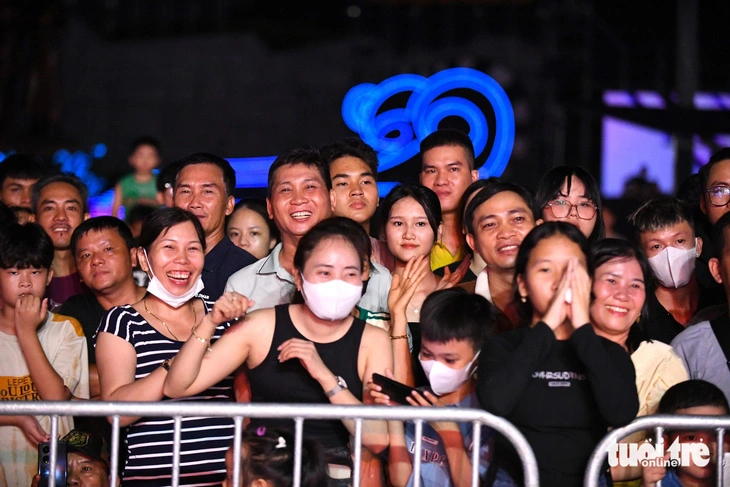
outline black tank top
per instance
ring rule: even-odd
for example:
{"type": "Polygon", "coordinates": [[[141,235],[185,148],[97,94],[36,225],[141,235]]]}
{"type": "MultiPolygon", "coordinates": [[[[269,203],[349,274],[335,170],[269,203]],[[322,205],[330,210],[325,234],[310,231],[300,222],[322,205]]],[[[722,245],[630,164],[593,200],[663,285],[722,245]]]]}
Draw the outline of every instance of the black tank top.
{"type": "MultiPolygon", "coordinates": [[[[289,304],[275,306],[275,329],[270,349],[264,361],[248,373],[253,403],[294,403],[331,404],[318,382],[313,379],[297,359],[293,359],[282,363],[278,361],[278,346],[292,338],[307,340],[294,326],[289,311],[289,304]]],[[[358,358],[361,340],[366,323],[358,318],[354,318],[351,326],[342,338],[330,343],[313,343],[323,362],[334,374],[343,378],[352,394],[362,401],[363,384],[358,373],[358,358]]],[[[305,420],[304,425],[304,436],[315,439],[326,448],[332,448],[346,446],[349,440],[349,433],[341,421],[327,421],[305,420]]],[[[263,426],[293,429],[293,421],[284,419],[260,418],[253,418],[248,428],[257,428],[263,426]]]]}

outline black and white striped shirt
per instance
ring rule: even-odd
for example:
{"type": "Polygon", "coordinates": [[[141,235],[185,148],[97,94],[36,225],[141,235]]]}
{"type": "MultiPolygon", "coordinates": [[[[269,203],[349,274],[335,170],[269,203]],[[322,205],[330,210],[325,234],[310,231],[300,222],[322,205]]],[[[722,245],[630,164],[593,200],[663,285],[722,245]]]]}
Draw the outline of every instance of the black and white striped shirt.
{"type": "MultiPolygon", "coordinates": [[[[181,438],[180,485],[193,486],[219,485],[226,477],[224,456],[233,438],[233,422],[230,418],[186,417],[182,419],[181,438]]],[[[145,417],[127,427],[126,442],[128,456],[122,475],[123,485],[139,487],[170,485],[172,468],[173,434],[173,418],[145,417]]],[[[119,336],[133,345],[137,354],[136,380],[145,377],[159,367],[163,361],[176,355],[185,342],[171,340],[156,330],[129,304],[110,309],[101,322],[97,333],[106,332],[119,336]]],[[[181,399],[162,398],[163,401],[217,401],[230,402],[232,398],[233,377],[229,376],[218,384],[195,396],[181,399]]],[[[225,323],[217,327],[213,339],[218,339],[231,324],[225,323]]],[[[212,307],[212,302],[204,301],[207,313],[212,307]]]]}

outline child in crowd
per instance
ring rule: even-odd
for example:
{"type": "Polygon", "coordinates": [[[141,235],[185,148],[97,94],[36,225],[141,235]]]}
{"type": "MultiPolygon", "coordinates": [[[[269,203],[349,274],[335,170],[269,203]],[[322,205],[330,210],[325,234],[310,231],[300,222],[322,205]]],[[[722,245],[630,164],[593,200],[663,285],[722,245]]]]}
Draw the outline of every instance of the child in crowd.
{"type": "Polygon", "coordinates": [[[254,200],[242,200],[234,207],[234,211],[228,218],[226,229],[229,239],[236,245],[252,254],[257,259],[261,259],[267,256],[278,242],[278,231],[272,220],[268,217],[265,206],[254,200]]]}
{"type": "MultiPolygon", "coordinates": [[[[635,418],[639,405],[634,367],[628,354],[621,346],[596,335],[590,324],[590,304],[593,269],[587,239],[577,227],[564,222],[547,222],[534,228],[522,241],[515,264],[517,298],[522,302],[521,313],[525,318],[524,326],[487,339],[480,356],[477,392],[480,403],[487,412],[503,417],[514,424],[526,438],[534,452],[538,463],[541,487],[583,486],[583,475],[591,453],[610,427],[624,426],[635,418]]],[[[496,439],[495,462],[521,485],[521,470],[514,456],[509,454],[510,447],[496,439]]]]}
{"type": "MultiPolygon", "coordinates": [[[[423,318],[421,322],[422,342],[418,358],[428,377],[430,389],[407,399],[410,404],[416,406],[446,406],[466,408],[479,408],[476,392],[476,380],[474,375],[480,350],[484,341],[493,328],[493,306],[482,296],[470,294],[459,287],[434,292],[427,297],[423,305],[423,318]]],[[[471,475],[472,424],[440,421],[423,425],[424,452],[421,473],[421,485],[428,487],[460,485],[470,485],[471,475]]],[[[415,436],[415,422],[389,421],[390,444],[389,455],[389,467],[390,479],[394,486],[410,486],[413,482],[413,471],[415,436]]],[[[480,476],[485,477],[491,457],[492,431],[484,426],[481,434],[480,455],[480,476]]],[[[390,398],[378,392],[371,392],[377,403],[390,404],[390,398]]],[[[402,375],[398,368],[410,365],[395,361],[395,372],[398,376],[402,375]]],[[[374,391],[379,391],[380,387],[372,383],[368,386],[374,391]]]]}
{"type": "MultiPolygon", "coordinates": [[[[241,448],[239,487],[288,487],[293,486],[294,438],[290,433],[285,431],[260,427],[254,431],[249,429],[243,432],[241,448]]],[[[301,468],[300,487],[320,487],[329,484],[323,454],[316,443],[305,437],[302,441],[301,468]]],[[[223,483],[223,487],[233,487],[233,446],[226,452],[226,466],[227,478],[223,483]]]]}
{"type": "MultiPolygon", "coordinates": [[[[716,450],[716,432],[711,430],[701,431],[680,431],[674,430],[667,433],[664,438],[665,452],[677,439],[681,445],[695,443],[704,443],[708,447],[710,454],[710,462],[703,466],[682,464],[675,468],[667,468],[663,466],[650,466],[643,469],[642,487],[653,487],[660,480],[662,487],[694,487],[715,486],[717,465],[716,450]]],[[[711,383],[701,380],[689,380],[672,386],[665,394],[659,403],[658,414],[718,416],[726,416],[730,411],[727,401],[722,391],[711,383]]],[[[729,450],[726,444],[725,451],[729,450]]]]}
{"type": "Polygon", "coordinates": [[[143,205],[158,206],[156,178],[153,171],[160,163],[161,159],[159,145],[155,139],[148,137],[141,137],[133,141],[131,148],[131,153],[128,160],[134,171],[132,174],[127,174],[120,179],[115,188],[111,216],[118,216],[120,206],[124,206],[126,211],[137,205],[143,205]]]}
{"type": "MultiPolygon", "coordinates": [[[[87,349],[86,342],[81,326],[75,319],[48,312],[48,299],[42,299],[52,276],[51,266],[54,250],[52,241],[40,226],[31,223],[26,225],[11,224],[0,229],[0,296],[2,306],[0,311],[0,395],[3,400],[69,400],[73,397],[89,398],[87,349]]],[[[29,486],[37,469],[37,444],[49,440],[50,418],[46,416],[0,416],[0,485],[15,486],[29,486]]],[[[64,435],[74,428],[72,417],[59,417],[59,434],[64,435]]]]}

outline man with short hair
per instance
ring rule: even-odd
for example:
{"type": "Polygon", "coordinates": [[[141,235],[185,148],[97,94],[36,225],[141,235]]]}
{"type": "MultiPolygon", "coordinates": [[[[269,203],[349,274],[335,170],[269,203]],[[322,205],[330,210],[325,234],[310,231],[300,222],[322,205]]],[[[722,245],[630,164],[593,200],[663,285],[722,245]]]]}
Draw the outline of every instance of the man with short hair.
{"type": "MultiPolygon", "coordinates": [[[[89,487],[110,487],[110,453],[108,445],[103,437],[83,430],[77,427],[59,440],[66,443],[67,452],[66,465],[66,477],[68,486],[89,487]]],[[[36,487],[40,486],[40,473],[33,478],[31,486],[36,487]]],[[[121,481],[117,476],[117,486],[121,481]]]]}
{"type": "Polygon", "coordinates": [[[460,203],[463,195],[468,186],[479,178],[478,172],[475,168],[473,145],[468,135],[456,130],[444,129],[432,133],[421,141],[420,150],[422,160],[420,178],[420,183],[437,193],[441,206],[443,223],[430,257],[433,270],[463,259],[467,252],[462,227],[460,203]]]}
{"type": "Polygon", "coordinates": [[[39,158],[30,155],[22,154],[14,154],[5,158],[0,165],[0,201],[9,207],[18,207],[32,210],[32,186],[39,181],[44,174],[42,162],[39,158]]]}
{"type": "Polygon", "coordinates": [[[647,293],[648,317],[641,325],[649,339],[669,343],[688,326],[693,317],[701,310],[723,302],[723,296],[710,289],[703,289],[696,276],[696,261],[702,252],[703,238],[696,236],[694,219],[691,210],[676,198],[661,197],[650,200],[637,210],[629,219],[633,227],[635,242],[641,247],[648,259],[657,282],[655,291],[647,293]]]}
{"type": "Polygon", "coordinates": [[[714,153],[706,164],[700,168],[699,173],[701,185],[703,192],[700,201],[700,206],[701,210],[707,217],[711,225],[715,224],[721,216],[730,211],[730,147],[726,147],[714,153]]]}
{"type": "MultiPolygon", "coordinates": [[[[341,216],[350,218],[360,224],[370,234],[370,223],[378,205],[379,197],[377,184],[378,166],[377,154],[373,149],[359,138],[354,137],[341,140],[322,147],[321,152],[325,162],[329,168],[332,187],[331,192],[333,203],[333,216],[341,216]]],[[[371,260],[387,268],[392,272],[395,267],[395,260],[384,241],[371,236],[372,251],[371,260]]]]}
{"type": "MultiPolygon", "coordinates": [[[[309,148],[296,148],[280,154],[269,169],[268,182],[267,210],[280,232],[281,240],[268,256],[237,272],[230,277],[226,286],[226,291],[235,291],[254,301],[254,305],[248,310],[271,307],[290,302],[296,290],[294,279],[294,257],[300,239],[317,223],[331,216],[332,211],[330,176],[318,150],[309,148]]],[[[387,311],[387,299],[391,278],[390,273],[380,265],[373,263],[366,291],[358,304],[362,318],[370,313],[381,313],[387,311]]]]}
{"type": "Polygon", "coordinates": [[[144,297],[145,289],[136,285],[132,273],[136,258],[132,235],[127,225],[116,217],[102,216],[86,220],[77,227],[72,236],[70,245],[79,275],[90,291],[73,296],[66,300],[60,308],[58,313],[76,318],[82,326],[88,343],[89,375],[91,398],[100,395],[99,382],[94,350],[94,338],[99,323],[108,310],[116,306],[136,303],[144,297]]]}
{"type": "MultiPolygon", "coordinates": [[[[478,183],[481,187],[466,205],[464,216],[467,243],[487,264],[486,268],[478,275],[473,285],[474,292],[483,296],[493,303],[498,310],[497,331],[500,332],[517,327],[519,322],[514,300],[515,263],[522,240],[541,220],[536,220],[533,213],[534,203],[532,195],[521,186],[493,177],[478,183]]],[[[471,282],[462,286],[469,290],[471,282]]]]}
{"type": "Polygon", "coordinates": [[[174,205],[191,212],[198,218],[205,232],[206,244],[206,252],[202,278],[205,287],[200,295],[212,301],[216,300],[223,294],[227,280],[235,272],[257,261],[251,254],[231,242],[226,233],[226,217],[232,213],[235,203],[233,194],[235,189],[235,172],[228,161],[218,156],[207,153],[197,153],[187,157],[177,163],[178,170],[175,180],[173,196],[174,205]]]}
{"type": "MultiPolygon", "coordinates": [[[[727,311],[722,317],[704,321],[688,327],[672,340],[671,345],[682,359],[691,379],[703,379],[719,387],[730,401],[730,369],[727,365],[730,361],[730,315],[727,311]]],[[[712,239],[716,247],[717,256],[709,260],[709,268],[713,277],[717,282],[722,284],[727,298],[730,298],[730,213],[726,213],[718,219],[713,228],[712,239]]]]}
{"type": "Polygon", "coordinates": [[[69,297],[87,290],[79,277],[70,247],[71,236],[80,223],[89,218],[88,193],[86,185],[74,175],[66,174],[45,176],[32,187],[32,207],[35,211],[36,221],[50,237],[54,246],[53,277],[46,291],[46,295],[50,300],[49,309],[60,305],[69,297]]]}

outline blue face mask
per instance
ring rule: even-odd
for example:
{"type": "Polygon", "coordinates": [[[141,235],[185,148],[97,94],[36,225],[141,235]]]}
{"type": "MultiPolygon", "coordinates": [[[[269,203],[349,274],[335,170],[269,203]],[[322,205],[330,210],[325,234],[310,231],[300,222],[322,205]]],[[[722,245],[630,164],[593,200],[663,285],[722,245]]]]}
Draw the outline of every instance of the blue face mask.
{"type": "Polygon", "coordinates": [[[156,277],[152,270],[151,264],[145,249],[143,250],[149,269],[150,281],[147,288],[147,292],[158,298],[170,306],[176,308],[178,308],[186,303],[203,290],[204,286],[202,279],[202,275],[199,275],[194,285],[182,295],[178,296],[171,293],[166,289],[156,277]]]}

